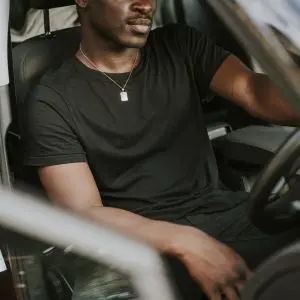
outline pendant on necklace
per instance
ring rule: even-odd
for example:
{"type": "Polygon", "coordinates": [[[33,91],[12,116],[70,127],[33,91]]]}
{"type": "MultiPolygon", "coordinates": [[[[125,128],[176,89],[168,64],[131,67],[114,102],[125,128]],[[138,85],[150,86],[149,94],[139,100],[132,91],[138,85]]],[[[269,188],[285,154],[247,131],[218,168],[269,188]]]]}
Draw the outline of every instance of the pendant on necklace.
{"type": "Polygon", "coordinates": [[[124,102],[128,101],[128,93],[127,92],[123,90],[123,91],[120,92],[121,101],[124,102]]]}

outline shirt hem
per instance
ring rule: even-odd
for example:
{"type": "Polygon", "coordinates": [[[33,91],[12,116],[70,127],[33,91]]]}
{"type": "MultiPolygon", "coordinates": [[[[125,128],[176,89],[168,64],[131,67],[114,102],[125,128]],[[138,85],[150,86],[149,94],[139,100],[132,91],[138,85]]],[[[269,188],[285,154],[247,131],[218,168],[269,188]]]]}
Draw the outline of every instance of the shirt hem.
{"type": "Polygon", "coordinates": [[[71,156],[67,155],[55,156],[35,157],[31,157],[26,159],[22,164],[26,166],[39,167],[51,166],[55,165],[72,163],[81,162],[87,162],[86,156],[82,154],[76,154],[78,155],[73,155],[71,156]]]}

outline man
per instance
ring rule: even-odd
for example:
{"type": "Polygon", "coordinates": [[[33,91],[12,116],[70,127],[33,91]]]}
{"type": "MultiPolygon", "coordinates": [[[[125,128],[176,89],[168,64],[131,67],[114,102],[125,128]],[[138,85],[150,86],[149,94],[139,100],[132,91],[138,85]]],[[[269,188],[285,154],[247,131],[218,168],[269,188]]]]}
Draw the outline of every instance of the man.
{"type": "MultiPolygon", "coordinates": [[[[291,232],[277,236],[266,236],[249,223],[245,211],[246,194],[242,192],[235,193],[220,189],[217,168],[204,123],[201,102],[206,93],[210,90],[245,108],[250,113],[273,123],[286,124],[299,124],[299,118],[282,98],[267,76],[252,73],[237,58],[215,45],[203,35],[186,26],[174,25],[154,30],[150,34],[151,23],[156,7],[156,0],[77,0],[82,27],[82,41],[76,56],[67,61],[58,69],[44,77],[32,96],[26,114],[24,137],[26,141],[25,164],[37,168],[44,187],[55,203],[148,243],[169,259],[177,284],[185,299],[199,299],[200,291],[194,282],[198,282],[210,299],[219,300],[223,295],[232,300],[237,299],[249,272],[244,259],[252,268],[277,249],[293,240],[296,234],[291,232]],[[193,279],[189,278],[186,269],[193,279]]],[[[75,299],[99,299],[85,296],[75,299]]]]}

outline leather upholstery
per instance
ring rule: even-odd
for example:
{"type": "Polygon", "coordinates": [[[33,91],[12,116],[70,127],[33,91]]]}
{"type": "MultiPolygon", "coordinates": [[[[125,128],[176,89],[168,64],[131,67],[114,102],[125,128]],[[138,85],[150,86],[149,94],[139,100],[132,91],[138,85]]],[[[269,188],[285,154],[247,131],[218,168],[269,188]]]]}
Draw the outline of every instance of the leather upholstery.
{"type": "Polygon", "coordinates": [[[43,36],[37,37],[20,44],[17,47],[13,48],[13,67],[14,73],[15,89],[17,104],[23,103],[29,92],[36,84],[45,71],[50,68],[59,66],[63,61],[75,54],[77,48],[80,40],[80,27],[63,30],[56,32],[55,36],[47,38],[43,36]]]}
{"type": "Polygon", "coordinates": [[[14,100],[11,104],[13,117],[13,121],[9,129],[7,143],[10,167],[14,174],[17,181],[20,179],[28,184],[37,188],[39,194],[43,194],[40,183],[35,172],[22,167],[22,143],[20,143],[21,125],[21,115],[22,105],[25,101],[29,93],[36,85],[46,70],[57,67],[68,58],[75,54],[80,40],[80,28],[77,27],[56,32],[55,36],[46,37],[42,36],[34,38],[20,44],[13,48],[12,52],[13,58],[13,66],[14,88],[11,94],[14,100]]]}

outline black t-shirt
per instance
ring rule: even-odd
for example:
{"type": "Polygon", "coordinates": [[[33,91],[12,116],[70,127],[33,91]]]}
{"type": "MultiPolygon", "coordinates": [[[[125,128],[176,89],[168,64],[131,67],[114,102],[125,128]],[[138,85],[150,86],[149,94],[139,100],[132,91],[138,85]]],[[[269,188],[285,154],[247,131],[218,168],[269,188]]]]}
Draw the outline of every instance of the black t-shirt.
{"type": "MultiPolygon", "coordinates": [[[[105,205],[129,210],[154,219],[175,220],[196,210],[205,212],[222,211],[237,205],[239,197],[231,192],[220,190],[217,167],[204,122],[201,100],[207,92],[212,78],[229,53],[218,47],[198,31],[182,25],[173,25],[151,31],[147,44],[142,50],[142,58],[127,86],[129,102],[120,102],[120,89],[102,74],[86,67],[74,57],[70,59],[57,69],[46,74],[36,89],[27,105],[24,136],[25,140],[25,164],[36,167],[79,162],[88,162],[93,174],[105,205]]],[[[128,75],[129,74],[108,74],[116,81],[123,85],[128,75]]]]}

